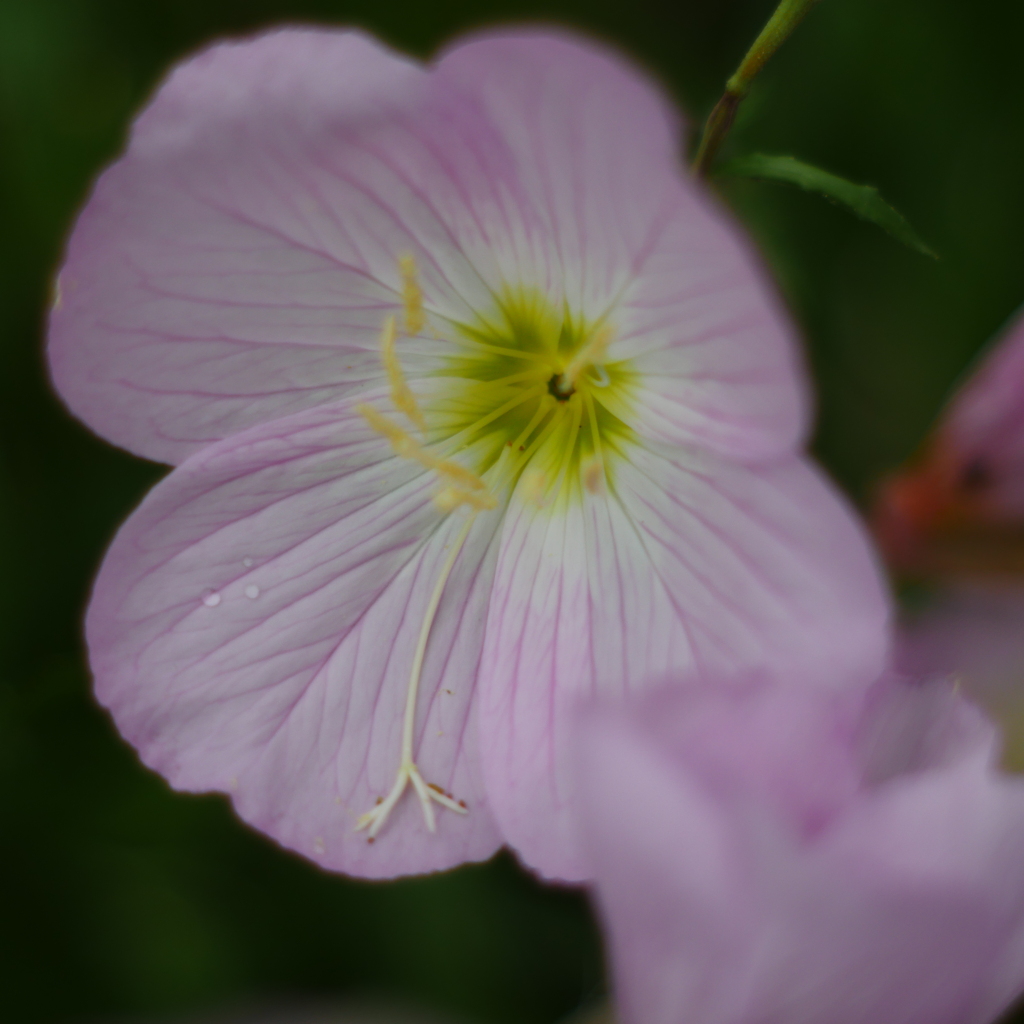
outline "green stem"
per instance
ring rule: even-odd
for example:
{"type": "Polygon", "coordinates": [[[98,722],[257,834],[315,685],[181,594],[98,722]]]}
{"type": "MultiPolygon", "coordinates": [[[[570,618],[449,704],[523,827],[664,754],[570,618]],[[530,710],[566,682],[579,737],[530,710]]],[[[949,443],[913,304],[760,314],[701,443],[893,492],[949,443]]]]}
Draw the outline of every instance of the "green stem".
{"type": "Polygon", "coordinates": [[[699,176],[707,176],[719,149],[731,127],[740,103],[748,91],[753,80],[770,58],[819,0],[782,0],[748,51],[736,71],[727,81],[725,91],[709,115],[693,165],[694,173],[699,176]]]}

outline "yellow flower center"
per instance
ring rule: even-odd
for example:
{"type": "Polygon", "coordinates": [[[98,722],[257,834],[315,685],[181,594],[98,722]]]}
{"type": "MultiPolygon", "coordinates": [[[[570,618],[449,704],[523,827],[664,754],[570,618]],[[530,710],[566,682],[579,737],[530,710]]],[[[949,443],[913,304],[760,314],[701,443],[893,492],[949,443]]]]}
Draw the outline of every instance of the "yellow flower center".
{"type": "MultiPolygon", "coordinates": [[[[564,310],[559,314],[543,295],[529,289],[508,289],[496,299],[493,309],[473,323],[448,324],[445,337],[453,351],[434,375],[448,382],[420,406],[406,382],[396,350],[396,318],[389,318],[382,333],[382,359],[391,384],[392,401],[424,438],[420,442],[405,428],[362,406],[362,410],[376,430],[388,436],[399,453],[437,471],[441,484],[436,503],[446,512],[466,503],[479,510],[494,506],[498,495],[524,476],[524,494],[538,506],[552,506],[589,492],[603,494],[615,462],[633,433],[624,421],[631,403],[633,373],[625,361],[608,360],[608,349],[614,339],[613,326],[604,321],[589,323],[564,310]]],[[[427,325],[412,257],[403,257],[399,264],[403,275],[404,333],[416,334],[427,325]]]]}
{"type": "Polygon", "coordinates": [[[631,373],[625,363],[607,360],[614,327],[607,322],[586,323],[564,310],[560,316],[542,295],[524,290],[509,290],[499,298],[492,313],[475,324],[457,326],[458,353],[450,357],[444,373],[461,384],[437,403],[432,411],[440,427],[472,451],[477,474],[494,476],[499,485],[525,474],[526,492],[539,505],[553,505],[580,495],[582,489],[601,494],[615,458],[632,433],[620,417],[628,405],[631,373]]]}

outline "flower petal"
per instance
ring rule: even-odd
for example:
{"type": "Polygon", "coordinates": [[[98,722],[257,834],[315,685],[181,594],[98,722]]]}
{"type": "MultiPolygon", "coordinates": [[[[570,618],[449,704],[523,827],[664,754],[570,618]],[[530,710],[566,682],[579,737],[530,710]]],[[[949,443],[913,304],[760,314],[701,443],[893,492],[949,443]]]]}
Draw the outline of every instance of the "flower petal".
{"type": "Polygon", "coordinates": [[[953,768],[899,781],[853,808],[799,863],[777,864],[767,896],[769,916],[777,916],[755,1007],[770,1019],[812,1024],[825,1018],[838,1024],[859,1024],[864,1021],[928,1021],[937,1024],[985,1024],[1021,989],[1020,962],[1009,968],[1024,909],[1024,878],[1019,867],[1024,844],[1024,786],[996,778],[973,760],[953,768]]]}
{"type": "MultiPolygon", "coordinates": [[[[215,46],[177,69],[137,121],[126,156],[102,176],[72,235],[51,325],[50,353],[55,383],[74,411],[102,434],[144,456],[176,463],[206,444],[268,419],[335,399],[381,377],[378,340],[385,317],[402,312],[401,256],[416,257],[430,314],[440,318],[473,319],[473,309],[493,304],[492,290],[480,273],[493,263],[472,203],[514,193],[505,149],[474,103],[358,33],[286,29],[244,42],[215,46]]],[[[427,331],[402,354],[408,374],[431,367],[441,344],[427,331]]]]}
{"type": "Polygon", "coordinates": [[[542,288],[559,281],[563,293],[550,296],[593,318],[608,312],[617,339],[609,351],[609,362],[630,359],[643,379],[644,396],[628,420],[644,437],[678,443],[695,443],[734,456],[759,458],[789,452],[805,431],[808,406],[801,362],[783,312],[750,247],[727,216],[681,168],[682,126],[667,98],[617,56],[590,42],[548,32],[484,38],[457,45],[439,61],[438,75],[478,98],[511,150],[519,180],[542,221],[544,246],[533,258],[541,263],[533,273],[523,259],[515,270],[542,288]]]}
{"type": "Polygon", "coordinates": [[[650,736],[606,711],[585,716],[576,771],[581,793],[582,838],[601,884],[597,892],[615,972],[617,1004],[621,1020],[649,1024],[677,1024],[681,1021],[733,1022],[736,1004],[742,1005],[756,947],[758,914],[737,828],[712,797],[673,762],[650,736]]]}
{"type": "Polygon", "coordinates": [[[1019,519],[1024,513],[1024,317],[1018,314],[1009,327],[982,355],[964,384],[950,402],[940,422],[939,436],[952,452],[961,459],[964,472],[971,469],[983,482],[978,495],[1004,518],[1019,519]]]}
{"type": "Polygon", "coordinates": [[[518,493],[513,497],[501,544],[481,670],[481,734],[489,800],[504,833],[527,862],[546,875],[573,881],[589,872],[576,850],[568,821],[573,795],[573,772],[564,762],[573,704],[594,695],[627,693],[667,678],[761,669],[837,685],[874,678],[887,651],[888,603],[874,558],[853,515],[816,470],[797,458],[753,471],[700,454],[659,454],[637,448],[630,461],[616,462],[609,499],[586,494],[559,513],[533,507],[518,493]]]}
{"type": "MultiPolygon", "coordinates": [[[[795,352],[774,302],[733,229],[681,173],[678,129],[664,99],[616,58],[560,37],[500,37],[457,46],[429,73],[354,33],[285,30],[244,42],[213,47],[175,71],[136,124],[126,156],[102,176],[70,240],[51,323],[50,355],[55,383],[73,410],[102,434],[140,454],[175,463],[204,445],[262,421],[332,400],[378,379],[377,340],[385,316],[402,310],[401,256],[416,258],[431,328],[448,337],[452,320],[474,324],[496,313],[503,292],[538,290],[554,306],[591,321],[607,314],[620,334],[609,359],[631,358],[652,394],[636,413],[640,430],[650,437],[699,442],[729,453],[757,457],[790,448],[802,429],[804,401],[795,352]]],[[[428,330],[405,348],[409,376],[429,371],[449,348],[428,330]]]]}
{"type": "MultiPolygon", "coordinates": [[[[754,1021],[853,1024],[986,1024],[1020,991],[1024,972],[1024,876],[1018,868],[1024,846],[1024,783],[998,776],[957,739],[938,760],[882,783],[841,786],[828,816],[814,830],[793,829],[792,785],[830,760],[858,761],[846,693],[830,700],[802,685],[745,686],[727,678],[707,678],[703,687],[654,693],[649,701],[587,709],[580,722],[580,828],[595,868],[599,903],[607,923],[621,1017],[628,1024],[659,1024],[685,1020],[738,1024],[754,1021]],[[808,701],[784,743],[757,738],[756,720],[777,700],[779,713],[808,701]],[[762,748],[751,762],[734,730],[737,716],[741,732],[762,748]],[[832,735],[832,751],[822,745],[822,733],[832,735]]],[[[940,685],[931,708],[915,686],[909,699],[930,725],[945,723],[956,733],[963,702],[940,685]]],[[[899,683],[885,679],[864,713],[881,727],[899,683]]]]}
{"type": "Polygon", "coordinates": [[[947,767],[973,760],[987,769],[995,763],[998,752],[998,735],[993,723],[972,703],[964,698],[960,687],[947,679],[931,679],[923,683],[890,673],[875,683],[869,695],[866,714],[857,735],[857,759],[866,782],[874,786],[895,777],[947,767]]]}
{"type": "Polygon", "coordinates": [[[353,830],[355,819],[391,788],[399,765],[402,720],[414,647],[451,544],[463,521],[458,513],[444,519],[429,500],[434,481],[409,462],[393,458],[387,445],[346,402],[296,414],[232,437],[195,455],[158,485],[120,531],[99,574],[86,623],[98,696],[144,761],[180,789],[228,791],[244,820],[328,868],[375,877],[438,869],[490,855],[500,842],[483,796],[473,703],[484,616],[496,552],[497,512],[480,514],[446,584],[427,648],[416,717],[416,757],[427,782],[438,784],[469,804],[468,816],[439,813],[436,836],[428,834],[414,796],[407,793],[373,846],[353,830]]]}

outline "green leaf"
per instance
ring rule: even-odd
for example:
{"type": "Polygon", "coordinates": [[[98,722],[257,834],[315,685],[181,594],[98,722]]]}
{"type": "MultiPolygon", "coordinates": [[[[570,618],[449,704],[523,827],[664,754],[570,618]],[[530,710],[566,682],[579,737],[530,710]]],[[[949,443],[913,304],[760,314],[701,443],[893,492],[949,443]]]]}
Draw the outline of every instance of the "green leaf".
{"type": "Polygon", "coordinates": [[[718,170],[716,174],[779,181],[796,185],[806,190],[816,192],[844,206],[861,218],[885,230],[890,236],[919,253],[937,259],[937,254],[923,242],[902,215],[885,201],[875,187],[857,184],[791,157],[760,154],[753,154],[731,160],[718,170]]]}

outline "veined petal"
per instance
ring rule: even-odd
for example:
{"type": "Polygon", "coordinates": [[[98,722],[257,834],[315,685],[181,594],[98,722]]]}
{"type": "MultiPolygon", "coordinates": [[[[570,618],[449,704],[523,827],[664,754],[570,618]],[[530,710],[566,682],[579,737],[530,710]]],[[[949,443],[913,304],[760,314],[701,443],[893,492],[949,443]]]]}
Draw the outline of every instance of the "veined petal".
{"type": "Polygon", "coordinates": [[[651,85],[610,51],[565,35],[543,32],[487,36],[458,43],[438,60],[436,77],[475,97],[508,146],[519,181],[542,226],[541,248],[531,255],[540,262],[533,270],[536,285],[554,288],[550,298],[593,320],[605,311],[629,281],[681,176],[678,148],[681,140],[679,117],[651,85]]]}
{"type": "Polygon", "coordinates": [[[631,423],[647,438],[697,445],[742,458],[763,458],[789,452],[805,432],[808,404],[803,372],[790,326],[750,247],[725,213],[681,168],[682,123],[665,96],[617,56],[597,46],[547,32],[482,38],[457,45],[440,60],[437,75],[476,96],[510,148],[519,180],[542,223],[542,248],[531,255],[541,269],[531,269],[521,256],[515,269],[591,320],[608,312],[617,337],[608,354],[609,363],[630,358],[643,378],[644,396],[631,423]]]}
{"type": "Polygon", "coordinates": [[[678,128],[664,98],[617,58],[559,36],[494,37],[458,45],[430,71],[389,53],[357,33],[284,30],[245,42],[214,47],[176,70],[138,120],[125,156],[102,176],[70,240],[51,323],[50,353],[55,383],[73,410],[104,436],[142,455],[176,463],[207,444],[255,424],[339,398],[380,379],[377,339],[386,316],[403,311],[402,257],[415,258],[427,321],[402,354],[410,378],[436,369],[460,328],[502,321],[503,301],[537,295],[578,324],[606,320],[615,333],[608,361],[629,360],[647,394],[635,426],[646,437],[705,446],[745,458],[771,457],[794,446],[805,420],[803,386],[794,347],[771,295],[728,221],[681,171],[678,128]]]}
{"type": "MultiPolygon", "coordinates": [[[[244,42],[216,46],[176,69],[137,122],[125,157],[102,175],[70,241],[51,324],[50,354],[56,385],[73,410],[104,436],[140,454],[174,463],[215,440],[269,419],[336,399],[381,378],[378,339],[385,316],[402,312],[401,257],[414,256],[426,299],[428,323],[473,320],[473,310],[493,306],[493,281],[484,281],[491,238],[472,205],[515,193],[507,152],[472,100],[434,81],[423,69],[357,33],[285,30],[244,42]]],[[[402,353],[409,373],[434,366],[439,343],[428,329],[402,353]]]]}
{"type": "Polygon", "coordinates": [[[345,402],[293,415],[230,438],[192,457],[157,486],[119,532],[99,574],[86,623],[98,696],[144,761],[180,789],[229,791],[240,816],[275,839],[332,869],[379,877],[432,870],[487,857],[499,844],[480,780],[473,698],[500,513],[479,514],[445,587],[427,646],[416,717],[416,757],[425,778],[467,801],[469,815],[439,814],[436,835],[429,837],[414,796],[405,795],[375,846],[353,828],[357,818],[390,790],[399,762],[403,714],[413,653],[427,606],[462,520],[460,513],[444,519],[429,499],[437,482],[411,462],[393,457],[388,444],[345,402]]]}
{"type": "Polygon", "coordinates": [[[573,770],[565,762],[572,709],[582,698],[631,692],[666,679],[711,672],[768,671],[837,685],[874,678],[884,660],[888,603],[876,563],[853,515],[816,470],[798,458],[752,471],[702,454],[638,450],[616,464],[609,498],[588,494],[556,513],[533,507],[520,491],[512,498],[498,561],[481,671],[481,736],[489,799],[503,832],[527,863],[549,876],[575,881],[587,876],[588,867],[578,855],[567,813],[574,798],[573,770]]]}
{"type": "Polygon", "coordinates": [[[618,304],[619,344],[612,349],[611,358],[629,358],[638,378],[638,399],[631,408],[631,425],[642,437],[658,442],[700,446],[743,461],[771,458],[790,452],[805,438],[810,404],[800,355],[777,297],[734,228],[707,198],[691,190],[683,194],[639,273],[618,304]]]}

